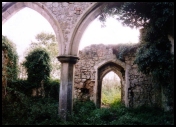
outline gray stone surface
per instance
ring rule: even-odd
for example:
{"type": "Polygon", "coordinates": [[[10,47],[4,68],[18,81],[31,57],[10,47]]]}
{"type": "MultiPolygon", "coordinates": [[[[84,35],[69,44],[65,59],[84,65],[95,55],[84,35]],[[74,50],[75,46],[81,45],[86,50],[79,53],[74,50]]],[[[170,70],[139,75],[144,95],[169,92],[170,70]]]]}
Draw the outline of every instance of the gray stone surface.
{"type": "MultiPolygon", "coordinates": [[[[115,57],[112,53],[111,47],[106,47],[100,44],[99,47],[94,46],[92,47],[88,47],[83,51],[79,52],[80,61],[75,65],[75,74],[74,71],[74,66],[72,62],[68,61],[63,63],[61,70],[61,74],[67,76],[61,78],[60,100],[59,112],[63,119],[66,119],[65,112],[67,111],[72,112],[72,86],[74,85],[75,98],[79,98],[84,100],[89,99],[94,101],[98,106],[100,102],[100,87],[102,78],[104,74],[111,70],[115,71],[121,78],[122,82],[122,101],[127,107],[129,106],[133,107],[144,104],[151,104],[157,102],[158,92],[155,91],[149,78],[137,72],[137,65],[133,65],[134,56],[128,56],[124,62],[122,62],[115,57]],[[75,76],[75,83],[72,75],[74,74],[75,76]],[[114,64],[111,68],[108,64],[114,64]],[[63,107],[65,106],[67,107],[69,104],[68,108],[63,107]],[[99,70],[102,73],[98,73],[99,70]],[[71,78],[68,77],[71,75],[71,78]],[[100,78],[100,81],[97,79],[100,78]]],[[[2,5],[2,24],[4,23],[17,12],[25,7],[28,7],[36,11],[46,18],[51,25],[55,32],[57,41],[59,44],[59,57],[64,55],[68,57],[73,56],[78,56],[78,48],[81,37],[84,31],[89,24],[91,22],[100,14],[103,4],[108,4],[110,3],[88,2],[10,2],[2,5]]],[[[172,43],[172,47],[171,51],[174,55],[174,38],[168,36],[172,43]]]]}
{"type": "MultiPolygon", "coordinates": [[[[121,88],[122,86],[122,102],[126,103],[126,106],[133,107],[137,107],[137,106],[145,104],[152,105],[156,103],[156,98],[153,85],[150,78],[147,76],[138,72],[137,69],[137,65],[133,64],[134,60],[134,56],[129,55],[125,57],[125,63],[124,61],[125,66],[129,66],[129,68],[124,68],[124,73],[128,73],[129,74],[124,75],[121,69],[122,69],[123,62],[119,62],[117,65],[120,67],[117,67],[110,62],[113,58],[114,61],[118,60],[113,52],[112,53],[113,46],[109,45],[106,45],[101,44],[97,45],[92,45],[87,47],[80,51],[79,52],[79,57],[80,59],[78,63],[76,63],[75,68],[74,97],[77,99],[83,100],[84,101],[86,99],[90,100],[94,100],[99,97],[98,96],[98,91],[101,92],[99,89],[102,88],[97,86],[98,85],[103,85],[101,84],[96,84],[96,80],[102,80],[102,79],[108,72],[113,71],[120,77],[123,82],[121,88]],[[101,65],[97,67],[94,66],[96,66],[103,61],[107,61],[107,64],[103,65],[101,69],[96,69],[101,67],[101,65]],[[95,87],[100,88],[95,91],[94,92],[95,87]],[[127,94],[127,98],[125,98],[125,93],[127,94]],[[126,84],[129,82],[129,85],[126,84]],[[96,74],[98,75],[96,78],[96,74]],[[101,78],[97,79],[97,77],[101,78]]],[[[98,103],[97,101],[97,105],[99,105],[98,103]]]]}

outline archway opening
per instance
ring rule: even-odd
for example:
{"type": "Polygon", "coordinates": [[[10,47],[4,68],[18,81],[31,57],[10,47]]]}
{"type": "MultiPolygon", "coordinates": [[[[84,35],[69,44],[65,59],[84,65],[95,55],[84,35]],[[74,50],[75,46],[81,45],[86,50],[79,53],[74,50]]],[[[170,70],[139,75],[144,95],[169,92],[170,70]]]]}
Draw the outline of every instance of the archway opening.
{"type": "Polygon", "coordinates": [[[102,44],[107,45],[111,44],[115,45],[120,44],[137,44],[139,41],[139,33],[140,35],[139,29],[132,28],[125,26],[123,26],[121,22],[116,19],[118,17],[107,17],[107,21],[103,24],[105,24],[104,28],[103,25],[99,19],[99,16],[94,19],[94,20],[90,22],[83,33],[83,34],[80,40],[79,49],[80,50],[84,49],[84,47],[89,46],[92,44],[102,44]]]}
{"type": "Polygon", "coordinates": [[[121,81],[118,75],[112,71],[111,71],[105,75],[102,81],[101,99],[101,108],[106,108],[110,106],[111,105],[116,104],[120,102],[121,102],[121,81]]]}
{"type": "Polygon", "coordinates": [[[31,46],[31,43],[35,43],[34,49],[37,45],[37,43],[39,43],[43,41],[49,42],[50,44],[44,46],[48,49],[50,48],[54,48],[53,49],[49,50],[53,52],[51,53],[53,58],[51,62],[56,65],[53,65],[52,67],[51,78],[55,79],[59,79],[60,77],[60,64],[56,57],[57,57],[59,50],[59,45],[56,39],[56,34],[48,20],[38,12],[28,7],[23,7],[25,8],[22,8],[6,21],[2,26],[2,35],[6,36],[8,38],[14,43],[16,44],[16,47],[19,58],[18,64],[19,66],[19,73],[18,78],[22,79],[26,79],[27,78],[26,69],[22,66],[22,62],[26,59],[24,58],[27,54],[26,50],[32,50],[30,46],[31,46]],[[35,37],[40,34],[43,33],[45,34],[43,34],[47,39],[47,36],[53,35],[54,39],[51,38],[47,40],[45,39],[39,40],[35,37]]]}
{"type": "Polygon", "coordinates": [[[98,68],[98,76],[97,87],[96,94],[97,92],[96,100],[96,104],[98,108],[100,108],[104,105],[107,105],[105,107],[112,105],[114,106],[114,104],[125,103],[124,97],[125,91],[124,92],[125,82],[125,72],[124,68],[120,65],[116,63],[110,61],[110,62],[105,63],[105,64],[98,68]],[[106,93],[109,97],[109,99],[107,99],[107,97],[105,97],[106,99],[105,104],[102,103],[104,103],[103,100],[105,98],[101,98],[103,97],[103,93],[106,93]],[[107,78],[105,77],[107,76],[112,78],[106,82],[109,82],[105,85],[104,84],[103,81],[103,80],[107,78]],[[117,96],[117,98],[111,96],[112,92],[115,92],[113,93],[114,95],[112,96],[117,96]],[[113,85],[113,82],[116,82],[117,82],[118,85],[113,85]],[[106,87],[107,85],[107,89],[106,90],[102,90],[104,89],[104,86],[106,87]],[[116,90],[110,88],[115,88],[116,86],[116,90]],[[113,78],[117,79],[114,81],[113,80],[113,78]]]}

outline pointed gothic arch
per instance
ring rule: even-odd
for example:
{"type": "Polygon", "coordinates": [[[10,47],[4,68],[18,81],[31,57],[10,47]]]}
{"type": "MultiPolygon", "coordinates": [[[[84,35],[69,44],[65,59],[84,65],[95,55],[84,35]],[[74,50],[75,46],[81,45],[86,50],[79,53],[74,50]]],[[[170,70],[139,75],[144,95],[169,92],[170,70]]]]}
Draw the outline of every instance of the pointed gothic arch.
{"type": "Polygon", "coordinates": [[[62,48],[64,44],[62,43],[64,42],[63,39],[63,35],[59,24],[56,18],[57,17],[54,17],[51,11],[41,3],[39,2],[8,2],[2,6],[2,24],[3,24],[19,11],[26,7],[27,7],[34,10],[40,14],[49,22],[53,29],[56,35],[56,39],[59,44],[59,54],[60,56],[63,52],[64,48],[62,48]]]}
{"type": "Polygon", "coordinates": [[[83,34],[88,25],[99,16],[102,12],[103,7],[108,4],[109,6],[113,6],[120,3],[121,2],[113,2],[109,3],[105,2],[94,2],[90,7],[86,9],[86,10],[82,15],[77,21],[73,30],[71,31],[70,44],[68,48],[68,52],[70,52],[67,54],[73,54],[71,55],[77,56],[78,54],[78,50],[80,41],[83,34]]]}
{"type": "Polygon", "coordinates": [[[115,72],[119,77],[121,81],[121,102],[124,103],[125,103],[125,84],[126,86],[125,81],[125,64],[119,60],[110,59],[106,61],[104,61],[95,66],[96,72],[95,82],[94,93],[94,101],[97,107],[100,108],[101,106],[101,93],[102,85],[102,81],[105,75],[111,71],[115,72]]]}
{"type": "Polygon", "coordinates": [[[120,102],[118,101],[122,102],[122,95],[121,95],[122,93],[121,94],[122,81],[120,77],[118,77],[123,75],[119,72],[117,75],[117,71],[116,71],[112,69],[113,70],[110,70],[103,76],[101,86],[101,104],[100,102],[101,106],[100,104],[101,109],[103,107],[107,107],[110,105],[108,104],[112,104],[115,102],[113,101],[120,102]],[[110,96],[111,99],[106,102],[106,99],[109,99],[110,96]],[[121,96],[120,97],[121,98],[117,98],[118,96],[115,95],[119,95],[121,96]]]}

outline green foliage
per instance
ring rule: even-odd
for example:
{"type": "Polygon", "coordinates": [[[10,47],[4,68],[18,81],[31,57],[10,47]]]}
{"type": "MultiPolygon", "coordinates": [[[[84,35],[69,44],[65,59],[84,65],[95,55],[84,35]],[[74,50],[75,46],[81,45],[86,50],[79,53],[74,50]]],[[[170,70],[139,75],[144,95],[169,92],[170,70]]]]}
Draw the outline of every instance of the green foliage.
{"type": "Polygon", "coordinates": [[[139,46],[139,43],[135,44],[129,43],[125,44],[118,44],[118,46],[114,47],[113,48],[113,54],[115,54],[118,59],[124,62],[125,60],[125,56],[130,54],[131,55],[135,55],[136,51],[139,46]]]}
{"type": "Polygon", "coordinates": [[[88,101],[83,101],[75,100],[73,107],[73,113],[70,115],[68,115],[68,121],[70,121],[65,124],[79,125],[83,123],[86,124],[87,124],[88,120],[87,120],[90,115],[91,112],[95,109],[96,109],[96,108],[95,104],[91,101],[90,100],[88,101]]]}
{"type": "Polygon", "coordinates": [[[55,42],[56,40],[55,36],[53,34],[49,33],[42,32],[39,34],[37,34],[35,38],[38,39],[36,40],[43,43],[43,44],[55,42]]]}
{"type": "Polygon", "coordinates": [[[28,109],[27,115],[31,117],[29,119],[28,117],[26,124],[45,125],[50,125],[55,124],[51,122],[58,122],[55,120],[59,120],[59,117],[57,115],[57,110],[58,104],[55,100],[54,102],[51,98],[31,98],[29,101],[29,103],[31,103],[29,108],[28,109]]]}
{"type": "Polygon", "coordinates": [[[53,78],[56,79],[61,77],[59,77],[60,71],[60,64],[56,57],[58,56],[58,48],[59,50],[58,42],[56,42],[56,38],[55,35],[54,35],[50,33],[40,32],[42,33],[37,34],[35,38],[38,41],[34,42],[31,42],[30,46],[27,50],[25,54],[29,54],[27,53],[29,52],[33,49],[38,48],[45,48],[49,54],[51,61],[51,71],[50,75],[52,79],[53,78]]]}
{"type": "Polygon", "coordinates": [[[42,81],[47,81],[50,76],[51,67],[50,66],[50,58],[48,53],[45,49],[39,48],[37,48],[35,49],[28,54],[29,55],[25,57],[26,59],[23,64],[27,70],[28,76],[27,80],[31,83],[34,87],[39,87],[42,81]]]}
{"type": "MultiPolygon", "coordinates": [[[[8,98],[4,104],[5,107],[4,108],[5,110],[2,115],[2,121],[3,125],[43,125],[52,125],[59,124],[60,120],[60,119],[57,115],[57,111],[58,103],[49,98],[28,98],[30,97],[26,98],[24,95],[23,97],[19,96],[14,96],[19,99],[14,101],[12,97],[10,98],[8,93],[8,98]],[[25,100],[27,101],[18,101],[23,98],[27,99],[25,100]]],[[[15,95],[14,93],[13,95],[15,95]]]]}
{"type": "Polygon", "coordinates": [[[6,56],[7,60],[7,65],[3,65],[3,68],[7,71],[4,73],[7,73],[7,76],[6,74],[8,82],[14,80],[18,79],[17,78],[18,72],[18,64],[17,66],[18,60],[18,56],[16,51],[16,47],[14,43],[10,41],[7,37],[2,35],[2,49],[6,55],[6,52],[7,54],[7,56],[6,56]]]}
{"type": "MultiPolygon", "coordinates": [[[[145,36],[142,36],[141,39],[142,44],[141,45],[137,52],[135,63],[138,64],[139,70],[145,74],[151,74],[154,80],[158,83],[162,85],[164,85],[168,84],[168,80],[170,83],[170,79],[172,82],[171,75],[174,68],[174,58],[173,54],[170,53],[170,49],[171,45],[169,39],[168,41],[168,37],[163,34],[159,35],[161,36],[159,39],[152,37],[152,44],[150,41],[151,38],[147,37],[150,36],[150,37],[152,36],[147,34],[151,34],[151,31],[148,29],[145,34],[145,36]]],[[[155,32],[157,32],[156,30],[155,32]]]]}
{"type": "Polygon", "coordinates": [[[121,3],[110,5],[110,4],[106,6],[105,7],[102,14],[100,16],[100,20],[102,21],[106,21],[106,18],[109,16],[114,16],[114,15],[118,16],[118,20],[122,21],[122,24],[128,26],[132,28],[135,27],[139,28],[148,26],[151,22],[153,24],[161,30],[165,30],[166,31],[173,36],[173,26],[172,28],[174,21],[174,2],[121,2],[121,3]]]}
{"type": "Polygon", "coordinates": [[[108,106],[118,101],[121,102],[121,86],[120,81],[116,79],[117,80],[113,79],[115,80],[112,79],[104,78],[102,84],[102,91],[101,98],[102,106],[108,106]]]}
{"type": "Polygon", "coordinates": [[[31,83],[30,83],[26,80],[18,79],[16,80],[15,80],[11,82],[8,83],[8,89],[13,89],[13,91],[20,91],[20,93],[25,94],[27,96],[31,96],[31,94],[32,90],[31,92],[32,87],[31,83]]]}
{"type": "Polygon", "coordinates": [[[60,81],[57,79],[50,79],[45,83],[44,87],[45,91],[45,97],[48,97],[53,99],[57,101],[59,100],[59,95],[60,81]]]}
{"type": "Polygon", "coordinates": [[[171,52],[171,43],[169,39],[168,40],[168,35],[171,35],[174,39],[174,2],[122,2],[122,3],[109,6],[106,6],[106,7],[100,18],[101,21],[105,21],[107,16],[112,16],[117,15],[118,17],[117,19],[121,21],[123,25],[125,25],[131,27],[141,28],[140,43],[141,44],[136,54],[136,58],[134,63],[138,64],[139,70],[140,71],[144,73],[144,74],[152,76],[153,80],[154,83],[165,88],[164,93],[167,96],[168,104],[173,107],[173,103],[174,101],[173,97],[174,75],[174,56],[171,52]]]}
{"type": "Polygon", "coordinates": [[[91,101],[81,102],[77,100],[74,104],[73,113],[69,116],[67,121],[63,121],[59,118],[57,114],[58,106],[58,102],[48,97],[44,98],[28,97],[26,95],[16,91],[12,89],[8,89],[8,96],[6,96],[3,109],[6,109],[2,113],[2,125],[174,125],[174,116],[173,112],[164,112],[158,108],[152,107],[146,107],[142,106],[135,109],[130,109],[119,103],[115,104],[109,108],[104,108],[100,109],[96,108],[94,103],[91,101]]]}
{"type": "MultiPolygon", "coordinates": [[[[13,80],[10,83],[9,81],[6,90],[7,90],[7,94],[3,100],[2,101],[2,121],[3,125],[29,125],[33,124],[38,125],[48,125],[59,124],[60,120],[60,119],[57,114],[58,108],[59,85],[59,80],[53,80],[49,79],[50,69],[50,58],[46,50],[41,48],[37,48],[30,52],[29,53],[27,57],[26,55],[26,60],[23,65],[27,68],[28,72],[28,80],[23,80],[19,79],[13,80]],[[44,98],[38,97],[31,97],[32,88],[37,87],[41,84],[41,81],[44,81],[44,86],[46,93],[46,97],[44,98]]],[[[4,46],[3,44],[3,48],[7,48],[4,46]]]]}
{"type": "MultiPolygon", "coordinates": [[[[45,88],[45,92],[46,91],[53,96],[45,96],[45,98],[37,97],[31,97],[31,92],[28,93],[27,91],[30,90],[30,86],[28,82],[25,80],[19,80],[11,82],[8,86],[7,89],[7,93],[8,93],[4,100],[2,102],[2,110],[3,108],[2,115],[2,124],[5,125],[32,125],[30,124],[37,125],[55,125],[60,124],[61,121],[57,114],[58,106],[58,98],[56,101],[55,96],[59,97],[58,96],[58,94],[54,95],[55,87],[45,88]]],[[[50,86],[58,86],[58,81],[52,80],[50,80],[47,85],[50,86]]]]}
{"type": "Polygon", "coordinates": [[[112,106],[109,108],[104,108],[98,109],[92,104],[94,103],[90,101],[84,102],[80,102],[78,101],[74,106],[74,111],[72,115],[70,115],[68,121],[67,121],[62,124],[67,125],[173,125],[174,123],[174,117],[173,113],[169,114],[169,112],[164,112],[161,110],[157,108],[153,107],[148,107],[142,106],[135,109],[131,109],[127,108],[123,105],[121,103],[117,103],[112,106]]]}
{"type": "MultiPolygon", "coordinates": [[[[58,96],[57,88],[59,81],[51,81],[44,82],[47,84],[44,88],[48,90],[45,98],[41,98],[31,97],[27,96],[26,92],[30,86],[27,81],[12,81],[7,90],[7,97],[3,100],[2,123],[4,125],[62,125],[60,124],[69,125],[137,125],[174,125],[174,116],[173,112],[163,112],[162,110],[151,107],[139,107],[135,109],[129,109],[122,105],[118,101],[113,103],[110,108],[106,109],[97,109],[93,102],[89,101],[85,102],[75,102],[74,107],[73,114],[70,115],[68,121],[61,121],[57,114],[58,106],[55,96],[58,96]]],[[[173,83],[171,79],[173,75],[173,64],[174,58],[172,54],[170,54],[170,42],[167,38],[167,34],[173,35],[173,31],[172,26],[174,14],[173,10],[174,6],[174,2],[146,2],[148,3],[140,2],[127,2],[125,3],[121,3],[117,9],[118,11],[120,7],[121,20],[123,20],[125,25],[140,27],[144,27],[146,31],[141,36],[141,46],[137,52],[136,61],[141,71],[147,74],[152,74],[153,78],[160,83],[165,84],[164,86],[169,88],[166,92],[170,93],[171,99],[173,94],[173,85],[168,85],[173,83]]],[[[40,83],[43,79],[46,80],[48,79],[50,71],[49,62],[49,57],[45,51],[42,50],[39,54],[35,49],[27,58],[25,65],[29,70],[28,77],[31,84],[40,83]]],[[[4,44],[5,37],[4,39],[2,35],[2,49],[9,47],[4,44]]],[[[11,54],[9,57],[13,56],[12,58],[16,58],[11,54]]],[[[112,12],[118,12],[113,10],[112,12]]]]}
{"type": "Polygon", "coordinates": [[[79,112],[85,113],[95,109],[96,108],[94,103],[93,102],[89,100],[90,101],[82,101],[76,100],[74,104],[74,105],[73,109],[74,113],[78,113],[79,112]]]}
{"type": "Polygon", "coordinates": [[[20,124],[24,122],[24,118],[26,118],[27,117],[26,112],[28,109],[27,103],[28,101],[27,97],[22,93],[13,89],[14,88],[7,87],[7,92],[8,94],[4,97],[6,98],[2,100],[2,124],[5,125],[9,125],[20,124]]]}

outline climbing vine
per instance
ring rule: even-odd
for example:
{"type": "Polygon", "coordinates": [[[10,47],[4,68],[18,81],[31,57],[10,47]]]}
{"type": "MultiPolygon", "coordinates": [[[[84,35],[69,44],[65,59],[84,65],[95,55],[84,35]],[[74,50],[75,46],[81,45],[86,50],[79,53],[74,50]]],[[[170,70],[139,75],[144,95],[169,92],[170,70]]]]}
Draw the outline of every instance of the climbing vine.
{"type": "Polygon", "coordinates": [[[118,59],[124,62],[125,60],[125,56],[130,54],[131,55],[135,55],[136,51],[139,46],[139,43],[135,44],[129,43],[127,44],[118,44],[118,45],[113,47],[113,54],[115,54],[118,59]]]}
{"type": "Polygon", "coordinates": [[[161,86],[165,89],[164,93],[167,97],[168,103],[167,101],[168,106],[173,106],[174,99],[173,98],[174,74],[174,56],[171,52],[171,42],[168,38],[168,34],[174,39],[174,2],[120,2],[122,3],[111,5],[107,5],[103,10],[103,12],[100,17],[100,21],[104,22],[108,16],[112,16],[116,15],[118,20],[122,21],[122,24],[131,27],[131,28],[135,27],[141,29],[140,41],[140,45],[137,51],[135,61],[134,61],[138,66],[139,71],[147,75],[151,75],[154,83],[157,85],[161,86]]]}
{"type": "Polygon", "coordinates": [[[18,63],[17,65],[18,60],[18,56],[16,51],[16,47],[14,43],[7,38],[7,37],[2,35],[2,51],[4,55],[4,60],[3,58],[4,63],[1,65],[3,66],[2,71],[3,74],[1,75],[5,75],[7,79],[7,82],[9,82],[13,80],[16,80],[17,79],[18,71],[18,63]]]}
{"type": "Polygon", "coordinates": [[[41,82],[43,81],[43,82],[47,81],[50,76],[51,67],[50,63],[50,59],[49,54],[46,50],[46,49],[41,48],[37,48],[33,50],[25,57],[26,59],[23,64],[27,70],[27,72],[28,76],[27,81],[31,83],[31,87],[32,86],[36,88],[41,86],[41,82]]]}

